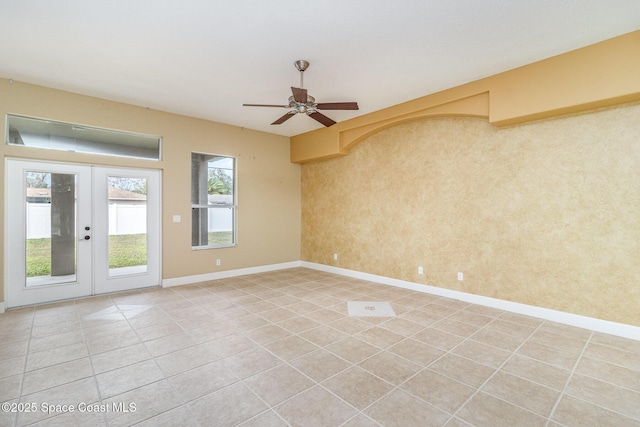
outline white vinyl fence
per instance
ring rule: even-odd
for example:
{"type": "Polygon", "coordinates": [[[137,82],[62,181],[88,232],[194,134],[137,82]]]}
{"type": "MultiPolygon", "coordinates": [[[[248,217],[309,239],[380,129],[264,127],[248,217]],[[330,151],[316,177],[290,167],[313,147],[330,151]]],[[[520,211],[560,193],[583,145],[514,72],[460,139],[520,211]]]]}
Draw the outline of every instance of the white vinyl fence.
{"type": "MultiPolygon", "coordinates": [[[[145,204],[129,204],[109,203],[109,235],[142,234],[146,233],[146,217],[147,213],[145,204]]],[[[47,203],[27,203],[26,219],[27,239],[47,238],[51,238],[51,205],[47,203]]],[[[209,232],[233,231],[233,213],[231,209],[209,209],[208,228],[209,232]]]]}
{"type": "MultiPolygon", "coordinates": [[[[146,205],[142,204],[127,204],[109,203],[109,235],[142,234],[146,233],[146,205]]],[[[27,203],[26,220],[27,239],[47,238],[51,238],[51,205],[47,203],[27,203]]]]}

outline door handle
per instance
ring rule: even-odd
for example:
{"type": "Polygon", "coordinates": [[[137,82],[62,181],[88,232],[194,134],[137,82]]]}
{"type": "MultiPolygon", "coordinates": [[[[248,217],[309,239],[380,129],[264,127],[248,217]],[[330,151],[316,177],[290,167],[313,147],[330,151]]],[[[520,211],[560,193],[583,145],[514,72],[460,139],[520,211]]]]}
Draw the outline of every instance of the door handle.
{"type": "Polygon", "coordinates": [[[89,235],[85,235],[84,237],[79,239],[80,241],[85,240],[90,240],[91,237],[89,235]]]}

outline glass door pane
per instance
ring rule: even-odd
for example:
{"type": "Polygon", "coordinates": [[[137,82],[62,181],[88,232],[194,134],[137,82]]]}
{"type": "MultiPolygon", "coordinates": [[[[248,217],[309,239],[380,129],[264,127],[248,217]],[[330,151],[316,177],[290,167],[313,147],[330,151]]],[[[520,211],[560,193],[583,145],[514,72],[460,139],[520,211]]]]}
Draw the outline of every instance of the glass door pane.
{"type": "Polygon", "coordinates": [[[107,177],[108,187],[108,253],[109,277],[141,273],[147,273],[147,179],[140,177],[111,176],[107,177]]]}
{"type": "Polygon", "coordinates": [[[77,178],[75,174],[45,172],[29,170],[25,172],[25,192],[26,258],[25,266],[26,272],[26,287],[33,287],[72,282],[76,282],[76,247],[78,239],[76,233],[76,194],[77,178]]]}

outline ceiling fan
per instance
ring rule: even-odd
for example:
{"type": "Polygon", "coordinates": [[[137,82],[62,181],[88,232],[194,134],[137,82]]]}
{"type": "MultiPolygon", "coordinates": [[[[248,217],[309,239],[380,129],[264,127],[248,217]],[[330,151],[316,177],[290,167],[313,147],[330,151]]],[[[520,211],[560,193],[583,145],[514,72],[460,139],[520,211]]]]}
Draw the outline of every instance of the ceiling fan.
{"type": "Polygon", "coordinates": [[[299,60],[294,62],[295,67],[300,73],[300,88],[291,87],[293,95],[289,97],[287,105],[253,104],[243,104],[243,106],[268,107],[277,107],[290,109],[287,113],[272,123],[272,125],[276,125],[281,124],[295,115],[299,113],[304,113],[327,127],[331,126],[337,122],[317,111],[319,110],[358,110],[358,106],[357,102],[343,102],[321,103],[316,103],[315,98],[307,93],[307,89],[303,89],[303,73],[309,66],[309,62],[305,60],[299,60]]]}

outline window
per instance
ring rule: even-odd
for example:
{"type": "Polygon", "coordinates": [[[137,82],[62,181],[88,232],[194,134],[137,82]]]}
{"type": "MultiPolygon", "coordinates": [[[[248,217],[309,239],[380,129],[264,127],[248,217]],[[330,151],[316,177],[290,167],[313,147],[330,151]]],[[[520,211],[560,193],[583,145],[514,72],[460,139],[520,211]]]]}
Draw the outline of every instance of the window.
{"type": "Polygon", "coordinates": [[[32,118],[11,115],[7,115],[7,125],[6,144],[11,145],[76,152],[156,160],[161,159],[161,138],[157,136],[146,135],[128,132],[96,128],[92,127],[32,118]]]}
{"type": "Polygon", "coordinates": [[[191,193],[192,215],[192,248],[197,249],[235,246],[236,242],[235,167],[235,159],[231,157],[197,153],[192,153],[191,160],[191,193]]]}

